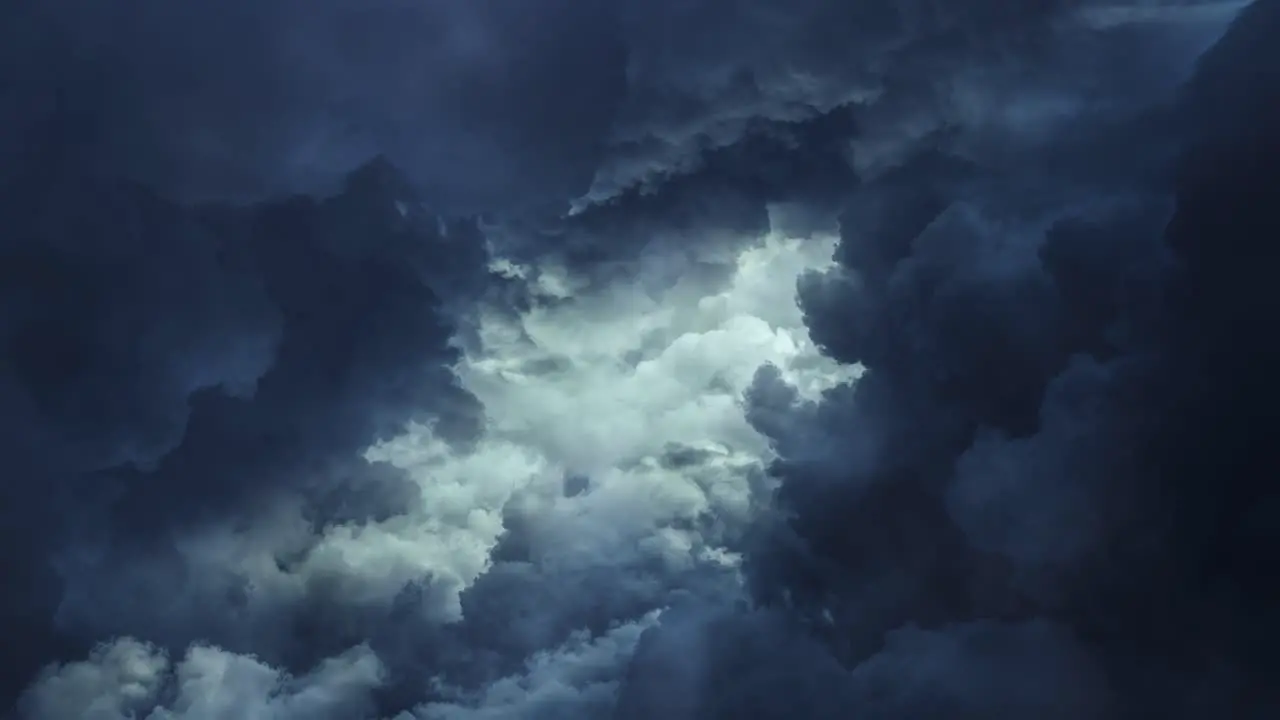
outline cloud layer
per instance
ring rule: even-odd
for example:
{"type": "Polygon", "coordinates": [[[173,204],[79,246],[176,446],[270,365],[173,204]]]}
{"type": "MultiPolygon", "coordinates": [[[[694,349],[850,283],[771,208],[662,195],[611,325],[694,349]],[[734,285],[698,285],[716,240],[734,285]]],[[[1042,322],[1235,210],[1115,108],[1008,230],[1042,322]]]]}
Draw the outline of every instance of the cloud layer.
{"type": "Polygon", "coordinates": [[[1271,264],[1280,86],[1267,37],[1280,21],[1277,2],[977,2],[955,7],[919,2],[410,2],[234,3],[186,9],[145,1],[108,14],[90,3],[66,0],[0,11],[0,222],[1,445],[9,462],[0,492],[5,576],[4,699],[19,720],[260,718],[690,720],[694,718],[946,718],[1270,717],[1280,706],[1273,678],[1275,510],[1268,422],[1274,410],[1271,264]]]}

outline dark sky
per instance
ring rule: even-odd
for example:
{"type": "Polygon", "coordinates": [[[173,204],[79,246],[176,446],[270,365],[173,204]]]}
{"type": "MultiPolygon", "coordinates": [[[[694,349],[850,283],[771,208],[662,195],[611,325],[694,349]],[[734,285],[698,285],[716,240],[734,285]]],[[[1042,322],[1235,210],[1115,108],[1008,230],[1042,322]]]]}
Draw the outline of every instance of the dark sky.
{"type": "Polygon", "coordinates": [[[23,720],[1098,720],[1280,717],[1280,489],[1275,427],[1280,427],[1280,284],[1280,1],[916,0],[231,0],[213,2],[30,0],[0,6],[0,619],[0,716],[23,720]]]}

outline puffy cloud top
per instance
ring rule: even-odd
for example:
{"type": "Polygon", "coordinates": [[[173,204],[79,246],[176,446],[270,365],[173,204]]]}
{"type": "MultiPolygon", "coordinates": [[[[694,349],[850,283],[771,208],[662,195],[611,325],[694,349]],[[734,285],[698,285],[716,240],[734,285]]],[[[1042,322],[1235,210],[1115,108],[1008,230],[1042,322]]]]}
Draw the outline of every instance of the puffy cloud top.
{"type": "Polygon", "coordinates": [[[664,720],[668,719],[1273,717],[1276,713],[1275,462],[1268,427],[1277,403],[1271,335],[1280,84],[1273,44],[1280,2],[1218,0],[977,2],[430,0],[95,3],[55,0],[0,9],[0,451],[0,558],[6,571],[1,688],[17,719],[664,720]]]}

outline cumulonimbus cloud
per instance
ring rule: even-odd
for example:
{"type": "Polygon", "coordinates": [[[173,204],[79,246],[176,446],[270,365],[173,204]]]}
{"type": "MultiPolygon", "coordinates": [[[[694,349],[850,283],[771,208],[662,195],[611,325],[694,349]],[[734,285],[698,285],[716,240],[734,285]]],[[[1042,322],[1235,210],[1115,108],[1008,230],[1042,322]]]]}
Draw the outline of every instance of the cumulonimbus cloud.
{"type": "Polygon", "coordinates": [[[1275,2],[1241,3],[800,3],[420,3],[274,2],[181,10],[145,2],[113,14],[70,0],[5,12],[3,168],[0,187],[4,428],[3,555],[13,580],[0,612],[13,626],[2,673],[24,719],[241,716],[428,719],[959,717],[1256,716],[1276,706],[1263,642],[1275,628],[1263,566],[1273,541],[1263,426],[1271,401],[1270,344],[1256,322],[1268,313],[1276,83],[1265,42],[1275,2]]]}

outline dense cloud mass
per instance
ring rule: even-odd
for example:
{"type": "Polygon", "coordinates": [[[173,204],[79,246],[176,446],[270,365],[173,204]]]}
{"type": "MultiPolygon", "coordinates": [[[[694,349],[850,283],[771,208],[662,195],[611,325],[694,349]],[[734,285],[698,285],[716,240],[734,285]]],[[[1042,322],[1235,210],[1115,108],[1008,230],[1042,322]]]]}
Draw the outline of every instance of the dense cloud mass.
{"type": "Polygon", "coordinates": [[[0,450],[0,560],[5,574],[0,709],[17,720],[292,720],[728,720],[1276,717],[1280,587],[1270,575],[1280,531],[1272,442],[1280,349],[1265,320],[1280,307],[1271,277],[1280,172],[1280,2],[1261,0],[686,1],[344,0],[199,3],[48,1],[0,9],[0,450]]]}
{"type": "Polygon", "coordinates": [[[552,0],[535,5],[509,0],[374,0],[277,0],[183,5],[151,0],[108,6],[82,0],[53,0],[6,10],[6,86],[12,88],[5,145],[23,146],[25,133],[38,132],[60,113],[74,114],[77,127],[62,139],[76,144],[77,160],[88,168],[159,184],[181,199],[239,198],[330,189],[372,153],[393,155],[407,174],[432,191],[435,203],[556,202],[591,178],[598,149],[621,100],[626,56],[610,12],[594,3],[552,0]]]}

